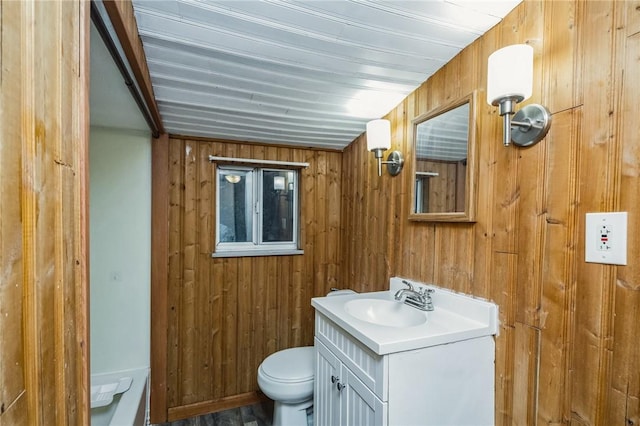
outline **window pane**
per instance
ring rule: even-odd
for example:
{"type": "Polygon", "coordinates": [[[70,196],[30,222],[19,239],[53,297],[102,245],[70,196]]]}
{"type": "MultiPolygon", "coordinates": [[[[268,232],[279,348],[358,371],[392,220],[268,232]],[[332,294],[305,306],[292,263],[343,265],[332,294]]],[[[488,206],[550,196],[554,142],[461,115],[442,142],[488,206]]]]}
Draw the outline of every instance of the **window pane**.
{"type": "Polygon", "coordinates": [[[296,188],[296,172],[283,170],[279,171],[274,171],[264,170],[263,174],[262,197],[263,207],[262,242],[293,242],[294,238],[294,208],[295,204],[294,199],[296,188]]]}
{"type": "Polygon", "coordinates": [[[252,229],[253,216],[252,189],[253,183],[252,172],[249,170],[241,170],[219,169],[219,242],[251,242],[253,239],[252,229]]]}

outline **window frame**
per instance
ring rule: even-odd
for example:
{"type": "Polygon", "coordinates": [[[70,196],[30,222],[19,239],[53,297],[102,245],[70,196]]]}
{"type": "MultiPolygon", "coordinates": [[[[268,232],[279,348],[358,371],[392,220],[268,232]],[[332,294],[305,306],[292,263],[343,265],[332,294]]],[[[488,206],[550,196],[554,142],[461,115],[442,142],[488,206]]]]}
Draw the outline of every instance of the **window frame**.
{"type": "Polygon", "coordinates": [[[215,228],[214,251],[211,257],[235,257],[258,256],[293,255],[304,254],[300,246],[300,234],[301,230],[300,221],[300,178],[301,174],[298,168],[275,167],[271,165],[266,166],[255,165],[247,166],[231,164],[221,164],[216,166],[215,175],[215,228]],[[221,170],[241,171],[252,174],[253,181],[252,188],[247,189],[251,192],[252,225],[251,234],[251,241],[243,242],[226,242],[220,241],[220,186],[222,175],[221,170]],[[285,241],[267,242],[263,241],[264,217],[264,202],[263,198],[264,176],[265,171],[293,173],[293,180],[294,188],[292,192],[293,198],[293,224],[292,241],[285,241]]]}

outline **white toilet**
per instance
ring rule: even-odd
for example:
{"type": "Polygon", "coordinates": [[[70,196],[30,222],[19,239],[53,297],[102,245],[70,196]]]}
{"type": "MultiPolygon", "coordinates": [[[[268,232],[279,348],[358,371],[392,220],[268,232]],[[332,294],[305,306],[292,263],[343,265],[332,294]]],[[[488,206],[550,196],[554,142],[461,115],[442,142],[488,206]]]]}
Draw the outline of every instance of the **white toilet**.
{"type": "MultiPolygon", "coordinates": [[[[258,384],[263,393],[274,401],[274,409],[273,426],[307,426],[309,420],[308,413],[313,405],[314,371],[315,367],[315,355],[313,346],[286,349],[276,352],[268,356],[260,365],[258,371],[258,384]]],[[[355,293],[351,290],[331,291],[327,296],[332,296],[355,293]]]]}
{"type": "Polygon", "coordinates": [[[313,404],[314,370],[314,350],[312,346],[287,349],[271,354],[263,361],[258,370],[258,384],[263,393],[274,401],[274,411],[273,426],[307,426],[307,419],[308,411],[313,404]]]}

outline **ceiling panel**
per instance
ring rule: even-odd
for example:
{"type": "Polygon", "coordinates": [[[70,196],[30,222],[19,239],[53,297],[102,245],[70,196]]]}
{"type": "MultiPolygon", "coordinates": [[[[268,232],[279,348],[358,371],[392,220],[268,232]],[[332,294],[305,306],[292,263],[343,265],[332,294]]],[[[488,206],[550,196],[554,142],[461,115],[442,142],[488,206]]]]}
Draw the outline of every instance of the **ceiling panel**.
{"type": "Polygon", "coordinates": [[[487,1],[475,0],[369,1],[365,0],[317,1],[257,1],[133,0],[136,17],[161,115],[168,132],[177,134],[300,146],[342,149],[363,132],[367,121],[381,117],[465,47],[501,20],[520,0],[487,1]]]}

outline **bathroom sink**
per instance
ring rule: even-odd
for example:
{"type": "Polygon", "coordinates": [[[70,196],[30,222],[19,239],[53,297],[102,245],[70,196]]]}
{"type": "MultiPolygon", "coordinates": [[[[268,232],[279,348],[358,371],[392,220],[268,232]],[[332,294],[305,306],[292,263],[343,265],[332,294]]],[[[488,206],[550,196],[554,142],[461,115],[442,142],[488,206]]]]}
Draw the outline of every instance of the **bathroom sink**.
{"type": "MultiPolygon", "coordinates": [[[[429,285],[435,291],[432,296],[435,309],[427,313],[399,302],[394,297],[397,291],[407,287],[404,278],[391,277],[389,290],[375,292],[346,294],[333,297],[317,297],[310,300],[317,313],[334,323],[376,354],[381,355],[451,343],[483,336],[496,334],[498,330],[498,309],[495,304],[448,290],[429,285]]],[[[424,284],[411,281],[417,292],[428,287],[424,284]]],[[[320,327],[315,334],[330,333],[320,327]]]]}
{"type": "Polygon", "coordinates": [[[397,301],[369,298],[362,298],[348,301],[344,306],[345,311],[350,315],[362,321],[378,325],[390,327],[411,327],[421,325],[427,321],[427,317],[425,313],[416,309],[397,301]]]}

